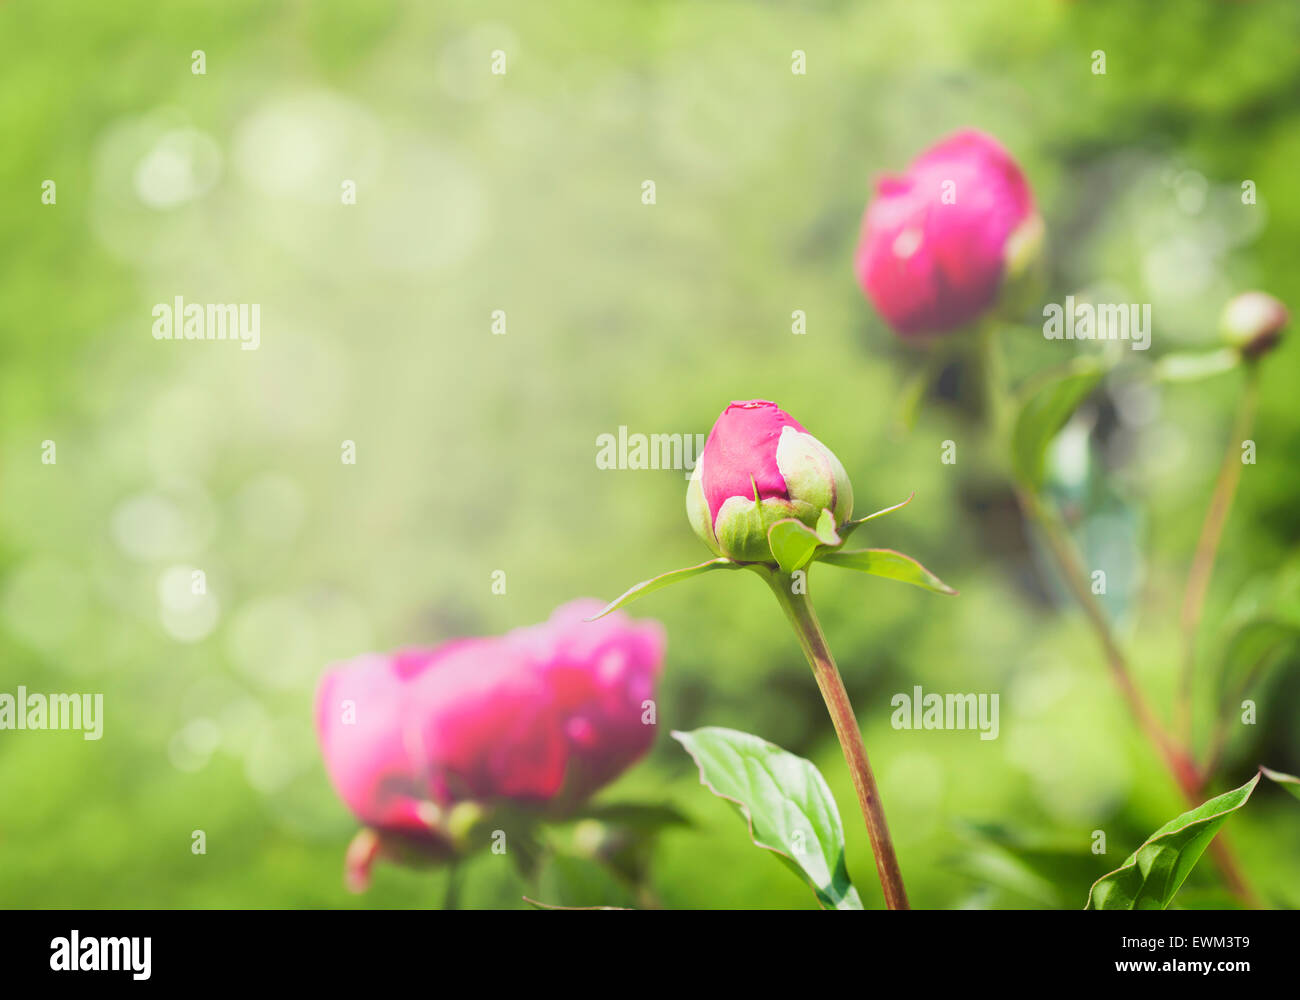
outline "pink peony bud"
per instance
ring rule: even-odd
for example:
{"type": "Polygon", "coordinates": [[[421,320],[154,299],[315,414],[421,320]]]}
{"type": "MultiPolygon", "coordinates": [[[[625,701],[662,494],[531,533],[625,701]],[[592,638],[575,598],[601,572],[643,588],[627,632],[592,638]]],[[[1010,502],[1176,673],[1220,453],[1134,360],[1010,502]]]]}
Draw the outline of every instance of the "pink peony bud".
{"type": "Polygon", "coordinates": [[[1274,348],[1280,340],[1282,332],[1289,322],[1289,313],[1281,301],[1262,291],[1249,291],[1236,296],[1226,306],[1221,319],[1221,326],[1224,339],[1232,346],[1237,348],[1244,357],[1251,359],[1258,358],[1274,348]]]}
{"type": "MultiPolygon", "coordinates": [[[[657,621],[632,621],[621,612],[590,624],[583,620],[601,609],[601,602],[581,599],[558,608],[547,623],[514,630],[504,636],[456,640],[436,648],[364,655],[336,667],[323,676],[316,695],[316,726],[328,774],[340,796],[361,822],[392,839],[446,854],[455,848],[456,814],[472,804],[486,808],[503,803],[563,812],[615,777],[650,748],[655,728],[642,720],[664,657],[664,634],[657,621]]],[[[348,881],[360,887],[383,845],[354,846],[348,881]]]]}
{"type": "Polygon", "coordinates": [[[1040,246],[1043,228],[1032,194],[1018,165],[994,138],[976,130],[962,130],[940,142],[916,158],[903,176],[883,176],[864,217],[854,266],[860,283],[872,303],[894,330],[904,336],[949,332],[975,321],[996,303],[1005,277],[1030,269],[1040,246]]]}
{"type": "Polygon", "coordinates": [[[772,523],[793,517],[813,528],[824,510],[831,510],[837,525],[851,517],[853,502],[852,486],[841,463],[832,452],[804,430],[797,421],[771,401],[732,402],[715,422],[691,479],[687,494],[687,511],[693,528],[715,553],[742,562],[772,562],[767,533],[772,523]]]}

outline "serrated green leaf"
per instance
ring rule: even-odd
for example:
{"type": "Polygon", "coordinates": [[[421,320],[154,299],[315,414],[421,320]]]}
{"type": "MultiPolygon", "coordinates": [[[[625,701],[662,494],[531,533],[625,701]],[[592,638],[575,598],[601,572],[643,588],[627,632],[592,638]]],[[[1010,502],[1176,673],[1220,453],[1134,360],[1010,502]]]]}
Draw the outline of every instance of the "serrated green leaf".
{"type": "Polygon", "coordinates": [[[910,556],[888,549],[864,549],[849,551],[829,552],[819,557],[819,561],[829,564],[911,584],[934,592],[950,596],[955,595],[959,592],[950,587],[910,556]]]}
{"type": "Polygon", "coordinates": [[[1068,365],[1037,380],[1020,406],[1013,423],[1011,446],[1011,460],[1017,478],[1029,486],[1036,487],[1042,483],[1045,456],[1050,443],[1084,400],[1092,393],[1108,370],[1108,364],[1097,356],[1085,356],[1076,359],[1068,365]]]}
{"type": "Polygon", "coordinates": [[[1248,800],[1260,777],[1258,773],[1246,783],[1238,788],[1211,799],[1162,826],[1117,869],[1098,880],[1091,888],[1085,909],[1126,910],[1167,908],[1202,854],[1226,819],[1248,800]]]}
{"type": "Polygon", "coordinates": [[[1300,800],[1300,777],[1280,772],[1261,766],[1260,771],[1263,775],[1279,785],[1296,798],[1300,800]]]}
{"type": "Polygon", "coordinates": [[[689,732],[673,732],[700,769],[701,782],[714,794],[733,803],[748,823],[751,838],[757,846],[773,852],[814,890],[821,907],[834,909],[862,909],[862,903],[849,878],[845,862],[844,833],[836,804],[822,775],[811,762],[750,734],[719,727],[707,727],[689,732]]]}
{"type": "Polygon", "coordinates": [[[894,505],[876,511],[861,518],[847,522],[839,528],[839,534],[842,540],[846,540],[858,527],[870,521],[898,510],[910,503],[915,496],[915,491],[904,500],[894,505]]]}
{"type": "Polygon", "coordinates": [[[602,617],[642,596],[673,584],[713,570],[724,569],[740,569],[742,565],[724,557],[721,557],[698,565],[668,572],[636,584],[587,621],[594,621],[602,617]]]}
{"type": "Polygon", "coordinates": [[[768,542],[773,556],[783,571],[789,573],[799,569],[806,565],[821,542],[815,531],[797,519],[787,518],[775,522],[768,528],[768,542]]]}

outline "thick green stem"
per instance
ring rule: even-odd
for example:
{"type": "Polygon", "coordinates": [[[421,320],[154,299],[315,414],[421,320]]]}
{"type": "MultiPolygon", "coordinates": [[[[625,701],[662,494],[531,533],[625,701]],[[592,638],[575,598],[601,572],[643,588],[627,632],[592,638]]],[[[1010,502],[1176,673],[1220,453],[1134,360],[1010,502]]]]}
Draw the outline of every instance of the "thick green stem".
{"type": "Polygon", "coordinates": [[[860,730],[842,680],[806,591],[807,575],[802,573],[797,583],[792,575],[772,570],[764,576],[792,626],[811,667],[831,718],[849,768],[864,818],[886,904],[889,909],[910,909],[876,781],[870,766],[860,730]]]}
{"type": "Polygon", "coordinates": [[[1191,570],[1187,579],[1180,622],[1183,634],[1183,665],[1178,700],[1178,722],[1184,741],[1190,745],[1192,733],[1192,707],[1197,635],[1212,573],[1222,535],[1242,472],[1240,446],[1250,433],[1258,397],[1258,370],[1252,363],[1246,372],[1246,383],[1239,404],[1232,433],[1222,461],[1202,527],[1191,570]]]}

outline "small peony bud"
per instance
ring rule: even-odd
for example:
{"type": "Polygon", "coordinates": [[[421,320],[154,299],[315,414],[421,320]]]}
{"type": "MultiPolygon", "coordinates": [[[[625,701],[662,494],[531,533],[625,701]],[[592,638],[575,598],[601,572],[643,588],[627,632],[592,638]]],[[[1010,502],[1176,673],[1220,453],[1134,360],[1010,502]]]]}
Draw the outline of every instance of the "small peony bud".
{"type": "Polygon", "coordinates": [[[687,513],[694,530],[716,554],[741,562],[773,562],[767,531],[775,521],[794,518],[813,528],[824,510],[830,510],[837,526],[852,517],[853,487],[837,457],[773,402],[757,400],[731,403],[716,421],[693,473],[687,492],[687,513]]]}
{"type": "Polygon", "coordinates": [[[941,141],[914,160],[904,175],[882,177],[864,216],[855,267],[861,287],[888,324],[902,337],[948,332],[974,322],[998,304],[1001,292],[1015,293],[1009,286],[1033,277],[1043,244],[1043,225],[1024,175],[1009,153],[988,134],[965,129],[941,141]]]}
{"type": "Polygon", "coordinates": [[[1222,314],[1221,327],[1224,340],[1248,359],[1258,358],[1274,348],[1280,340],[1282,332],[1289,322],[1289,313],[1281,301],[1261,291],[1250,291],[1241,294],[1229,301],[1222,314]]]}

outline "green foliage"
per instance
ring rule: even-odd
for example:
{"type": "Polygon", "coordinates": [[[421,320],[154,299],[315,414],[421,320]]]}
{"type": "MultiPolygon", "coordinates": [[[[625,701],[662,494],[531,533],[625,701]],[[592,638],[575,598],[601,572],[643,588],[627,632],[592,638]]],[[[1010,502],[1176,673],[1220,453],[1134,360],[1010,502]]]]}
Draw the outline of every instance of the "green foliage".
{"type": "Polygon", "coordinates": [[[1005,895],[1007,902],[1019,907],[1066,908],[1072,905],[1070,885],[1092,882],[1101,871],[1098,857],[1080,848],[1077,839],[1068,835],[1037,832],[1020,828],[1021,824],[963,821],[953,825],[962,842],[962,850],[946,862],[954,871],[986,889],[993,889],[1005,895]]]}
{"type": "Polygon", "coordinates": [[[862,904],[848,876],[845,860],[843,827],[831,790],[814,764],[753,735],[719,727],[707,727],[687,733],[673,732],[700,768],[700,780],[714,794],[733,803],[746,822],[755,845],[772,852],[811,886],[824,909],[862,909],[862,904]]]}
{"type": "Polygon", "coordinates": [[[600,611],[594,618],[599,618],[627,605],[640,597],[676,583],[684,581],[705,573],[721,569],[736,569],[743,568],[743,564],[737,563],[723,556],[698,565],[677,570],[669,571],[634,585],[600,611]]]}
{"type": "Polygon", "coordinates": [[[831,552],[822,556],[820,560],[829,564],[914,585],[944,595],[954,595],[958,592],[950,587],[910,556],[888,549],[865,549],[831,552]]]}
{"type": "Polygon", "coordinates": [[[1244,696],[1258,686],[1267,676],[1271,669],[1283,661],[1284,657],[1295,649],[1300,637],[1300,626],[1287,621],[1269,618],[1261,618],[1246,622],[1234,631],[1229,639],[1219,666],[1220,711],[1231,712],[1244,696]]]}
{"type": "MultiPolygon", "coordinates": [[[[728,399],[776,398],[850,469],[861,511],[919,493],[924,507],[858,528],[852,543],[913,551],[963,592],[940,606],[909,591],[826,571],[815,596],[871,751],[914,905],[1026,906],[1026,897],[955,875],[944,862],[967,844],[949,818],[978,815],[1067,840],[1100,825],[1133,845],[1181,807],[1111,688],[1077,616],[1053,613],[1021,522],[987,471],[972,373],[952,344],[901,344],[853,284],[853,249],[872,178],[898,169],[944,131],[971,124],[994,133],[1022,162],[1047,225],[1048,301],[1091,287],[1154,306],[1153,357],[1206,351],[1223,301],[1248,281],[1297,306],[1300,7],[1291,0],[1161,5],[885,0],[869,4],[603,4],[390,0],[367,4],[181,0],[152,6],[146,42],[138,3],[0,3],[0,121],[3,125],[0,297],[0,690],[103,692],[105,738],[0,731],[0,900],[15,907],[432,907],[443,901],[446,875],[380,864],[365,896],[342,888],[342,855],[356,827],[321,769],[309,714],[316,677],[334,659],[535,623],[571,596],[612,596],[641,576],[708,556],[686,522],[682,470],[596,469],[594,436],[605,431],[704,433],[728,399]],[[999,740],[889,727],[889,697],[918,683],[930,691],[1001,691],[1006,718],[999,740]],[[149,309],[178,293],[190,301],[262,302],[262,348],[153,341],[149,309]],[[174,567],[206,570],[215,618],[161,584],[174,567]],[[896,428],[904,380],[918,367],[909,434],[896,428]],[[151,177],[175,182],[173,203],[143,201],[151,177]],[[785,60],[793,44],[808,51],[808,75],[793,77],[785,60]],[[505,78],[485,73],[494,48],[510,56],[505,78]],[[358,181],[358,205],[338,203],[341,179],[358,181]],[[1106,47],[1108,75],[1091,75],[1089,51],[1106,47]],[[189,73],[192,49],[207,50],[207,76],[189,73]],[[644,178],[658,181],[658,205],[639,203],[644,178]],[[39,203],[44,178],[58,182],[57,206],[39,203]],[[935,460],[946,439],[958,442],[956,466],[935,460]],[[357,442],[358,465],[339,464],[343,439],[357,442]],[[789,333],[793,309],[807,311],[807,336],[789,333]],[[58,465],[39,463],[43,440],[58,442],[58,465]],[[495,309],[509,314],[504,337],[489,332],[495,309]],[[1258,185],[1259,205],[1241,203],[1243,180],[1258,185]],[[191,854],[192,831],[207,832],[207,854],[191,854]]],[[[816,687],[766,587],[738,573],[659,591],[628,613],[661,619],[669,633],[655,749],[597,800],[664,802],[689,810],[695,825],[660,830],[651,880],[666,907],[812,906],[807,889],[738,837],[731,808],[702,794],[667,732],[717,723],[757,732],[818,765],[840,803],[854,795],[816,687]]],[[[1130,646],[1155,702],[1177,673],[1176,601],[1241,386],[1237,372],[1141,392],[1144,357],[1126,349],[1123,394],[1097,393],[1112,434],[1095,461],[1140,510],[1130,646]]],[[[1295,547],[1298,348],[1287,338],[1261,369],[1257,465],[1245,468],[1206,607],[1198,726],[1212,717],[1226,604],[1249,578],[1269,586],[1295,547]]],[[[1283,904],[1300,906],[1294,812],[1279,794],[1232,822],[1242,865],[1283,904]]],[[[1299,689],[1275,669],[1255,727],[1232,727],[1239,760],[1300,761],[1299,689]]],[[[523,907],[522,895],[553,903],[517,872],[511,853],[478,855],[461,870],[462,907],[523,907]]],[[[1015,385],[1100,345],[1044,341],[1037,307],[1001,343],[1015,385]]],[[[1048,851],[1029,869],[1076,905],[1096,873],[1048,851]]],[[[866,838],[848,815],[847,867],[875,886],[866,838]]],[[[1211,865],[1199,864],[1174,905],[1218,888],[1211,865]]],[[[1087,529],[1109,542],[1108,512],[1079,504],[1087,529]]]]}
{"type": "Polygon", "coordinates": [[[1086,908],[1104,910],[1163,909],[1168,907],[1214,836],[1229,817],[1246,803],[1259,780],[1258,773],[1244,785],[1207,801],[1201,805],[1178,816],[1152,834],[1119,868],[1098,880],[1091,888],[1086,908]]]}
{"type": "Polygon", "coordinates": [[[1076,410],[1096,388],[1107,371],[1107,364],[1096,356],[1086,354],[1062,369],[1036,379],[1028,391],[1016,414],[1012,432],[1012,462],[1017,478],[1030,487],[1039,487],[1043,478],[1045,456],[1049,445],[1076,410]]]}
{"type": "Polygon", "coordinates": [[[1261,767],[1260,770],[1263,775],[1279,785],[1296,798],[1300,798],[1300,777],[1272,770],[1266,767],[1261,767]]]}
{"type": "Polygon", "coordinates": [[[1153,367],[1153,376],[1160,381],[1172,383],[1183,382],[1193,382],[1223,374],[1234,369],[1240,364],[1241,356],[1237,350],[1226,348],[1220,350],[1197,353],[1175,353],[1162,356],[1153,367]]]}

